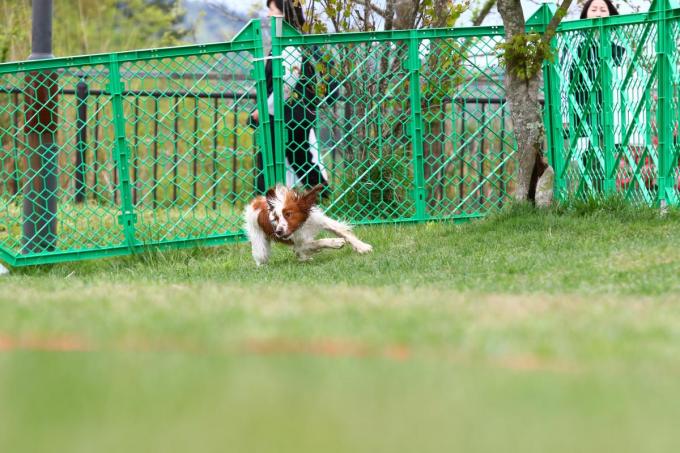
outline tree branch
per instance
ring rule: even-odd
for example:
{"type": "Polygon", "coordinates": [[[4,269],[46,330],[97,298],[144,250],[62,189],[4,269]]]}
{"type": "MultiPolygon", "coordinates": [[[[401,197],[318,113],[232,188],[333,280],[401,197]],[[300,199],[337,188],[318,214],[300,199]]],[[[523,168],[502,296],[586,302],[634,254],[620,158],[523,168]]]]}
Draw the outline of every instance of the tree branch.
{"type": "Polygon", "coordinates": [[[561,4],[551,19],[546,28],[542,39],[543,43],[547,44],[552,39],[556,32],[556,30],[563,18],[565,17],[572,2],[572,0],[562,0],[561,4]]]}
{"type": "Polygon", "coordinates": [[[486,0],[480,9],[473,14],[473,18],[472,23],[473,26],[479,26],[484,20],[488,15],[493,7],[496,3],[496,0],[486,0]]]}
{"type": "MultiPolygon", "coordinates": [[[[390,7],[390,3],[394,3],[389,0],[387,2],[387,4],[386,9],[382,9],[373,3],[372,2],[368,2],[370,7],[373,11],[381,16],[386,19],[388,18],[388,11],[390,7]]],[[[393,4],[392,6],[392,12],[393,10],[393,4]]]]}
{"type": "Polygon", "coordinates": [[[239,20],[243,18],[236,12],[228,7],[224,4],[215,0],[213,0],[206,3],[221,15],[229,19],[235,19],[239,20]]]}
{"type": "Polygon", "coordinates": [[[385,20],[385,24],[384,29],[387,30],[392,30],[394,25],[394,21],[395,5],[396,0],[386,0],[386,8],[383,16],[385,20]]]}

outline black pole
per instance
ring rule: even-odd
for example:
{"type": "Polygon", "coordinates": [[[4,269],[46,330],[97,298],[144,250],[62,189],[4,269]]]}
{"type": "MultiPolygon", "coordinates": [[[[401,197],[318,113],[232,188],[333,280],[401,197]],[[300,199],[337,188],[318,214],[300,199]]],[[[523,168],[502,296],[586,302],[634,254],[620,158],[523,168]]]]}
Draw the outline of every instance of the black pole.
{"type": "Polygon", "coordinates": [[[238,198],[237,195],[237,177],[236,177],[238,169],[237,157],[238,149],[238,139],[237,130],[239,126],[238,121],[238,117],[239,113],[238,109],[238,105],[236,102],[232,101],[234,119],[232,135],[232,191],[231,198],[232,204],[235,204],[238,198]]]}
{"type": "Polygon", "coordinates": [[[19,159],[19,136],[21,132],[20,123],[20,106],[18,93],[12,93],[13,107],[13,121],[14,125],[13,132],[13,179],[14,183],[13,190],[11,194],[16,196],[21,190],[21,179],[19,159]]]}
{"type": "Polygon", "coordinates": [[[94,120],[93,143],[93,157],[92,164],[93,176],[92,199],[99,202],[99,180],[98,176],[99,172],[99,153],[98,153],[100,144],[99,141],[99,117],[100,103],[99,98],[96,98],[94,107],[95,113],[94,120]]]}
{"type": "Polygon", "coordinates": [[[179,107],[180,99],[174,99],[174,113],[173,136],[173,161],[172,184],[173,190],[172,195],[173,207],[177,200],[178,183],[177,181],[178,177],[179,153],[178,145],[179,139],[179,107]]]}
{"type": "Polygon", "coordinates": [[[466,132],[465,118],[466,116],[466,105],[464,102],[461,106],[461,116],[460,139],[460,143],[461,147],[459,151],[460,157],[460,162],[459,175],[460,179],[459,186],[459,196],[462,201],[465,195],[464,189],[465,187],[465,173],[464,169],[465,165],[465,148],[461,145],[464,145],[465,141],[464,135],[466,132]]]}
{"type": "Polygon", "coordinates": [[[152,146],[153,151],[152,170],[152,208],[154,211],[157,207],[158,172],[158,144],[159,122],[158,116],[159,114],[159,98],[154,98],[154,138],[152,146]]]}
{"type": "Polygon", "coordinates": [[[199,98],[195,96],[194,111],[193,143],[192,174],[192,189],[193,203],[197,203],[197,174],[198,152],[198,136],[199,110],[199,98]]]}
{"type": "Polygon", "coordinates": [[[87,141],[87,105],[88,87],[86,81],[82,80],[76,85],[77,111],[77,116],[76,125],[77,129],[75,166],[76,166],[74,185],[75,187],[75,203],[83,203],[85,200],[85,177],[87,141]]]}
{"type": "MultiPolygon", "coordinates": [[[[505,156],[505,149],[504,145],[505,135],[505,117],[506,113],[505,108],[505,104],[501,104],[500,129],[500,158],[503,163],[504,162],[505,156]]],[[[502,175],[500,184],[499,205],[499,209],[503,206],[505,195],[506,190],[506,186],[504,177],[505,173],[505,164],[501,163],[500,170],[500,175],[502,175]]]]}
{"type": "MultiPolygon", "coordinates": [[[[478,156],[478,171],[479,187],[478,192],[480,209],[484,203],[484,163],[485,157],[484,153],[485,139],[485,135],[486,134],[482,133],[480,146],[478,156]]],[[[481,111],[482,117],[480,126],[486,124],[486,104],[482,104],[481,107],[482,113],[481,111]]]]}
{"type": "MultiPolygon", "coordinates": [[[[25,105],[26,120],[25,124],[28,146],[26,150],[27,160],[27,183],[24,187],[22,241],[22,253],[36,253],[55,250],[57,235],[57,183],[58,157],[55,139],[57,124],[57,73],[52,71],[36,71],[26,74],[25,105]]],[[[28,59],[35,60],[52,58],[52,0],[33,0],[32,9],[32,52],[28,59]]]]}
{"type": "Polygon", "coordinates": [[[138,179],[139,155],[139,149],[138,145],[139,139],[139,98],[138,96],[135,97],[134,112],[134,146],[133,144],[134,153],[132,169],[133,175],[132,177],[133,181],[132,192],[133,190],[133,205],[137,206],[138,198],[138,189],[139,183],[138,179]]]}
{"type": "Polygon", "coordinates": [[[217,173],[218,157],[218,153],[217,149],[218,143],[217,131],[218,119],[219,108],[218,104],[218,100],[219,99],[215,98],[213,108],[214,115],[213,116],[213,138],[212,173],[212,209],[215,210],[217,209],[217,193],[218,177],[217,173]]]}

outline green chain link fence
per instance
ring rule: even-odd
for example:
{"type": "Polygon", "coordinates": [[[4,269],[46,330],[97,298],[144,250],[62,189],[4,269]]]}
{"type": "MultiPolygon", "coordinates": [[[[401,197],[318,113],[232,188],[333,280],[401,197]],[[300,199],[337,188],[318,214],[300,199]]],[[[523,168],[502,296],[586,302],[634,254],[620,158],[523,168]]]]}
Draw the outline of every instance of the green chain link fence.
{"type": "Polygon", "coordinates": [[[286,132],[302,126],[308,119],[291,116],[289,106],[300,101],[315,106],[316,130],[329,131],[327,140],[321,140],[318,146],[319,160],[330,186],[330,211],[355,223],[414,221],[479,217],[499,207],[508,200],[512,191],[515,162],[513,138],[508,132],[502,73],[495,48],[502,38],[502,27],[486,27],[439,30],[414,30],[368,33],[347,33],[332,35],[302,35],[286,24],[272,20],[273,29],[272,58],[276,80],[274,86],[281,86],[283,95],[277,95],[273,122],[278,126],[275,142],[278,181],[286,182],[284,164],[305,175],[318,170],[294,168],[298,160],[290,144],[282,155],[280,141],[286,132]],[[305,65],[311,61],[315,65],[316,79],[306,78],[302,83],[305,65]],[[300,83],[314,84],[311,97],[295,87],[300,83]],[[292,69],[300,71],[300,78],[282,76],[292,69]]]}
{"type": "Polygon", "coordinates": [[[260,23],[252,21],[233,41],[226,43],[4,64],[0,66],[0,132],[2,136],[0,192],[0,258],[13,266],[127,254],[149,246],[176,247],[227,242],[241,238],[241,211],[253,194],[253,162],[254,130],[248,126],[248,114],[257,107],[258,92],[265,92],[260,23]]]}
{"type": "Polygon", "coordinates": [[[584,197],[620,195],[634,203],[657,204],[677,204],[680,185],[678,130],[680,115],[678,104],[680,84],[678,50],[680,43],[680,8],[673,9],[668,1],[655,1],[648,13],[612,17],[604,20],[585,20],[563,23],[555,38],[556,61],[545,65],[551,73],[550,99],[553,105],[552,115],[547,123],[552,141],[551,146],[556,173],[555,184],[557,197],[562,199],[568,196],[584,197]]]}
{"type": "MultiPolygon", "coordinates": [[[[515,188],[515,147],[496,46],[503,38],[503,27],[479,27],[305,36],[274,18],[271,55],[264,56],[259,20],[251,23],[229,43],[225,43],[5,64],[0,65],[0,259],[15,266],[129,254],[150,247],[174,248],[242,241],[242,210],[253,195],[276,182],[299,184],[328,183],[323,204],[333,215],[357,224],[475,218],[489,214],[509,201],[515,188]],[[311,156],[297,138],[312,130],[311,156]],[[260,113],[257,128],[249,119],[255,109],[260,113]]],[[[562,23],[553,42],[557,58],[543,67],[548,160],[555,167],[556,198],[622,193],[633,202],[677,203],[680,151],[677,140],[680,25],[680,11],[661,1],[649,13],[562,23]]],[[[541,31],[551,17],[551,8],[546,4],[526,22],[529,29],[541,31]]]]}

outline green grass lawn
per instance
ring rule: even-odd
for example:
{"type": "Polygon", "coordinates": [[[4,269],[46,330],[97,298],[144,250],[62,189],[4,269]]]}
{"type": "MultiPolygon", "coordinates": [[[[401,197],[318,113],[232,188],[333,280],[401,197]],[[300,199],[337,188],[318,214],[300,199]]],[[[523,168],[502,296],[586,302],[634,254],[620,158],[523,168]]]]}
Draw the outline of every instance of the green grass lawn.
{"type": "Polygon", "coordinates": [[[247,244],[17,270],[0,280],[0,452],[226,452],[483,452],[668,452],[680,449],[680,214],[672,212],[663,219],[653,210],[637,210],[613,203],[598,207],[585,204],[543,212],[517,207],[487,220],[458,225],[442,223],[357,228],[357,235],[374,245],[375,253],[362,257],[346,249],[321,253],[310,263],[297,263],[290,249],[277,246],[270,266],[256,270],[247,244]]]}

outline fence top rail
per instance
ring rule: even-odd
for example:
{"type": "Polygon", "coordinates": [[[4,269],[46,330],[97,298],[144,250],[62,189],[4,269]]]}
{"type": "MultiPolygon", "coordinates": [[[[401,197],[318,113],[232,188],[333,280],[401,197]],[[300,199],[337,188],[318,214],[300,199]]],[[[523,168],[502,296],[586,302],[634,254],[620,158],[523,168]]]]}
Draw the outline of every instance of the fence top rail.
{"type": "Polygon", "coordinates": [[[47,59],[0,63],[0,75],[4,74],[29,71],[50,70],[68,67],[82,66],[107,65],[113,61],[120,63],[133,62],[141,60],[169,58],[183,57],[196,55],[243,51],[250,51],[260,46],[261,36],[261,25],[259,20],[255,19],[250,21],[231,41],[214,43],[138,50],[86,55],[51,58],[47,59]]]}
{"type": "MultiPolygon", "coordinates": [[[[248,99],[252,100],[257,98],[255,91],[246,92],[224,91],[212,92],[181,90],[123,90],[120,95],[128,97],[132,96],[141,97],[164,98],[195,98],[228,99],[233,100],[240,99],[248,99]]],[[[25,90],[21,88],[0,86],[0,94],[24,94],[25,90]]],[[[113,94],[108,90],[96,89],[89,89],[85,92],[89,96],[99,96],[108,97],[113,94]]],[[[59,89],[57,93],[61,95],[73,96],[77,95],[77,90],[65,88],[67,89],[59,89]]]]}
{"type": "Polygon", "coordinates": [[[443,38],[470,38],[488,36],[502,36],[504,32],[503,26],[454,27],[450,28],[434,28],[407,30],[397,30],[362,32],[351,32],[316,34],[302,34],[283,21],[281,41],[284,45],[311,45],[342,44],[366,42],[404,41],[414,37],[419,40],[443,38]]]}

